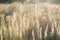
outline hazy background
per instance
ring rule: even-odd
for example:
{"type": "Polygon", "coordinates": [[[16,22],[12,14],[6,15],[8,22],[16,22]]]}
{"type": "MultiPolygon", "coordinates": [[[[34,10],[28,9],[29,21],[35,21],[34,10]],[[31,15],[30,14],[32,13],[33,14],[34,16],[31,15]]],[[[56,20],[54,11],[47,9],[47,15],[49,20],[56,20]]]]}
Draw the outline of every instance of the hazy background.
{"type": "Polygon", "coordinates": [[[59,4],[60,2],[60,0],[0,0],[0,3],[9,3],[17,1],[18,2],[25,3],[23,2],[28,3],[32,3],[43,2],[47,2],[55,4],[59,4]]]}

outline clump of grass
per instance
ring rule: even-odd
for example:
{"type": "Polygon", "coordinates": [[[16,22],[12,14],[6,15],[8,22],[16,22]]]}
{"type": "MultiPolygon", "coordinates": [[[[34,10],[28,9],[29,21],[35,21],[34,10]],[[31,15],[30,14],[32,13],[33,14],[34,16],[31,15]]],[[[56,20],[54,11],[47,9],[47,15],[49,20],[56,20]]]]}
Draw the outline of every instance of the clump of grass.
{"type": "MultiPolygon", "coordinates": [[[[38,4],[38,5],[37,4],[32,4],[32,5],[31,4],[27,5],[25,4],[25,5],[24,4],[19,4],[17,3],[16,5],[15,3],[9,4],[9,5],[8,4],[5,4],[5,7],[2,8],[0,9],[0,14],[2,15],[0,16],[0,20],[1,21],[0,24],[1,26],[0,27],[2,28],[0,29],[2,33],[1,34],[2,36],[0,38],[4,40],[59,40],[59,37],[60,35],[59,35],[59,32],[60,30],[58,29],[60,25],[60,21],[59,21],[60,20],[59,14],[60,12],[59,11],[60,9],[57,9],[57,7],[54,7],[53,5],[49,4],[48,6],[45,4],[44,3],[38,4]],[[52,8],[49,8],[49,5],[52,6],[52,8]],[[37,8],[34,7],[37,5],[37,8]],[[6,6],[7,5],[7,8],[5,8],[6,6]],[[57,12],[58,14],[56,15],[57,12]],[[42,4],[44,4],[44,6],[42,4]],[[35,9],[37,9],[35,10],[35,9]],[[51,11],[51,10],[53,10],[51,11]],[[42,6],[43,6],[43,7],[42,6]],[[56,8],[56,9],[55,9],[56,8]],[[57,9],[57,10],[56,10],[57,9]],[[58,10],[58,11],[57,11],[58,10]]],[[[56,6],[56,5],[55,5],[56,6]]],[[[59,7],[58,7],[59,8],[59,7]]]]}

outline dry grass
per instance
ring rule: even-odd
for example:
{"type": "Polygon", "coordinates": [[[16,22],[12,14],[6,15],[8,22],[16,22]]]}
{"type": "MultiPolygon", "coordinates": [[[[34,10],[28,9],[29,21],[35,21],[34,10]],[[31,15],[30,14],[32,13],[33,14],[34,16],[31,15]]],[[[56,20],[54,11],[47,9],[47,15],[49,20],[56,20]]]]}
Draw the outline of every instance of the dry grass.
{"type": "Polygon", "coordinates": [[[10,4],[0,4],[0,40],[59,40],[60,38],[59,39],[60,35],[60,9],[59,5],[50,4],[46,3],[32,4],[25,4],[17,3],[14,3],[10,4]]]}

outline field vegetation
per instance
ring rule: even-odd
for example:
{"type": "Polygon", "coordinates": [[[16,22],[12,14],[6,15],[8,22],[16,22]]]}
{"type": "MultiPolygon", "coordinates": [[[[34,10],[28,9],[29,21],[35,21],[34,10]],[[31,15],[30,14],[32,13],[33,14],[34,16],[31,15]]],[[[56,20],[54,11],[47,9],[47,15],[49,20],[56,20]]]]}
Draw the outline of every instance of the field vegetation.
{"type": "Polygon", "coordinates": [[[58,4],[43,3],[29,4],[23,4],[19,2],[12,2],[14,3],[6,4],[0,4],[0,40],[60,40],[60,5],[58,4]]]}

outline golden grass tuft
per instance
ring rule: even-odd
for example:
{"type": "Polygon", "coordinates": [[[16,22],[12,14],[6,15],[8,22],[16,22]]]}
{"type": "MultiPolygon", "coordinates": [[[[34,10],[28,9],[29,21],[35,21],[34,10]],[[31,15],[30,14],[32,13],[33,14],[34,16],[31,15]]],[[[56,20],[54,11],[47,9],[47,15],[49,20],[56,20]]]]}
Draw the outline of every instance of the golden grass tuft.
{"type": "Polygon", "coordinates": [[[16,2],[17,3],[5,4],[0,4],[0,40],[59,40],[60,38],[59,39],[60,35],[60,28],[59,30],[60,26],[60,9],[59,5],[49,4],[45,3],[33,4],[23,4],[16,2]]]}

